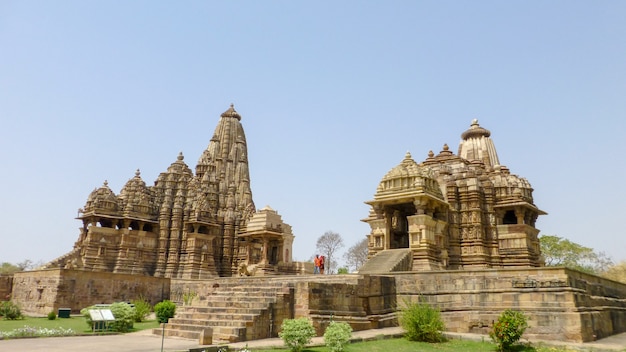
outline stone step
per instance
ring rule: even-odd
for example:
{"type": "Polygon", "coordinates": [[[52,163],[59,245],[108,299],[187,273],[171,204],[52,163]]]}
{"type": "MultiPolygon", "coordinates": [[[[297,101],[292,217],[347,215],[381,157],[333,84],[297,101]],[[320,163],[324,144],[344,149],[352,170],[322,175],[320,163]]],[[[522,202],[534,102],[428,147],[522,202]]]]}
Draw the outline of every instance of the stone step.
{"type": "MultiPolygon", "coordinates": [[[[245,341],[246,327],[213,326],[212,329],[212,335],[213,343],[226,342],[236,342],[245,341]]],[[[182,338],[194,340],[199,340],[202,333],[206,328],[206,326],[182,325],[175,325],[171,326],[168,322],[168,326],[165,330],[165,336],[182,338]]],[[[156,328],[152,330],[153,335],[163,336],[163,330],[160,328],[156,328]]]]}
{"type": "Polygon", "coordinates": [[[200,305],[211,304],[222,302],[238,302],[243,301],[250,302],[254,302],[273,303],[276,299],[276,295],[270,296],[271,295],[263,296],[245,296],[227,295],[223,295],[225,296],[219,295],[221,296],[210,296],[203,300],[199,300],[196,304],[200,303],[200,305]]]}
{"type": "Polygon", "coordinates": [[[163,331],[161,328],[156,328],[151,331],[155,335],[162,336],[163,334],[167,337],[176,337],[195,340],[199,340],[200,334],[201,336],[201,331],[187,330],[179,330],[168,327],[163,331]]]}
{"type": "Polygon", "coordinates": [[[262,311],[259,310],[251,312],[249,311],[245,311],[234,313],[219,313],[215,312],[205,313],[186,313],[176,314],[175,318],[177,322],[180,320],[186,320],[193,321],[197,320],[202,321],[252,321],[254,317],[260,315],[262,311]]]}
{"type": "Polygon", "coordinates": [[[196,305],[179,307],[177,311],[182,312],[197,312],[202,313],[215,311],[218,312],[228,312],[236,310],[245,309],[261,309],[265,308],[270,304],[276,301],[244,301],[222,302],[212,302],[215,304],[205,305],[196,305]]]}
{"type": "MultiPolygon", "coordinates": [[[[366,274],[387,273],[396,270],[397,266],[401,264],[404,261],[411,262],[409,256],[413,256],[410,249],[403,248],[401,249],[390,249],[379,252],[367,261],[365,265],[359,270],[359,274],[366,274]]],[[[405,268],[405,270],[411,270],[411,268],[405,268]]]]}

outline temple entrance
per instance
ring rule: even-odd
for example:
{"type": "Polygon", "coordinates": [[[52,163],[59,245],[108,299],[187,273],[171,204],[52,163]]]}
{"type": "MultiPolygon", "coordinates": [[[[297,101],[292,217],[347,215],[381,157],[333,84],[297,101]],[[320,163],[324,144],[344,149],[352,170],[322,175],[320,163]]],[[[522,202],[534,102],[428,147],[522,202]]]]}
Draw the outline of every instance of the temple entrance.
{"type": "MultiPolygon", "coordinates": [[[[411,213],[405,208],[410,207],[412,208],[412,205],[406,205],[401,209],[397,209],[393,210],[391,221],[390,236],[390,249],[405,248],[409,248],[409,242],[408,223],[407,216],[411,213]]],[[[414,207],[413,209],[412,213],[414,213],[414,207]]]]}

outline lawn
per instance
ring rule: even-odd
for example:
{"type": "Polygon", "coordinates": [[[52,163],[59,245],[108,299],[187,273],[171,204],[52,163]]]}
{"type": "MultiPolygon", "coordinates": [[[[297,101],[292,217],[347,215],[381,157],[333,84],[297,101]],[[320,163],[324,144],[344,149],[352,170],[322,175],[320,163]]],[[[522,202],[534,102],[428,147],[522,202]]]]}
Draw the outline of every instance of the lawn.
{"type": "MultiPolygon", "coordinates": [[[[54,320],[49,320],[45,317],[41,318],[37,317],[25,317],[24,319],[12,320],[8,320],[0,319],[0,331],[6,332],[26,326],[37,328],[43,328],[52,329],[59,328],[70,329],[70,328],[78,334],[89,334],[93,332],[87,324],[85,318],[82,316],[72,316],[69,318],[58,318],[54,320]]],[[[137,331],[159,327],[157,320],[150,320],[143,322],[134,324],[134,329],[131,331],[137,331]]]]}
{"type": "MultiPolygon", "coordinates": [[[[347,345],[344,351],[349,352],[413,352],[417,351],[422,352],[456,352],[460,351],[469,352],[493,352],[497,351],[496,345],[488,341],[481,342],[477,341],[459,340],[451,340],[444,343],[430,343],[414,342],[399,338],[401,339],[385,339],[354,343],[347,345]]],[[[516,346],[515,352],[545,352],[554,351],[564,352],[568,350],[553,347],[531,346],[516,346]]],[[[307,347],[302,352],[328,352],[328,347],[307,347]]],[[[285,352],[289,350],[285,349],[264,349],[258,351],[269,352],[285,352]]]]}

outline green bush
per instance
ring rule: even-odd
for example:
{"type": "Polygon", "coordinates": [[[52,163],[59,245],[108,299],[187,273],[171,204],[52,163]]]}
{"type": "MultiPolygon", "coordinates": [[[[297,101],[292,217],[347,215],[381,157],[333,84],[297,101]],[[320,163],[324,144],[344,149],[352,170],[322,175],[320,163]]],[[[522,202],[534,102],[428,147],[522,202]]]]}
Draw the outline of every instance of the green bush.
{"type": "Polygon", "coordinates": [[[127,332],[133,329],[135,313],[135,309],[128,303],[124,302],[117,302],[110,305],[109,307],[115,318],[115,322],[111,323],[110,327],[113,331],[122,332],[127,332]]]}
{"type": "Polygon", "coordinates": [[[439,311],[435,308],[424,302],[419,301],[415,303],[405,302],[405,307],[399,312],[399,320],[400,324],[406,332],[405,336],[408,340],[426,342],[443,342],[445,339],[443,335],[445,327],[439,311]]]}
{"type": "Polygon", "coordinates": [[[135,322],[140,322],[144,321],[147,316],[151,313],[152,309],[152,307],[150,303],[142,297],[131,302],[134,306],[135,310],[134,318],[133,316],[135,322]]]}
{"type": "Polygon", "coordinates": [[[346,344],[348,344],[352,334],[352,330],[351,326],[347,323],[343,322],[331,322],[325,331],[323,336],[325,344],[331,352],[342,352],[346,344]]]}
{"type": "Polygon", "coordinates": [[[156,315],[157,319],[159,323],[167,323],[169,318],[173,318],[175,314],[176,308],[176,304],[169,300],[165,300],[158,303],[154,306],[154,311],[156,315]]]}
{"type": "Polygon", "coordinates": [[[47,318],[49,320],[55,320],[57,316],[55,312],[53,311],[52,311],[48,313],[47,318]]]}
{"type": "Polygon", "coordinates": [[[19,306],[10,301],[4,301],[0,302],[0,316],[2,316],[7,320],[13,320],[22,319],[23,317],[19,306]]]}
{"type": "Polygon", "coordinates": [[[310,343],[312,338],[317,334],[310,320],[306,318],[300,318],[296,319],[287,319],[283,321],[279,335],[291,352],[300,352],[306,345],[310,343]]]}
{"type": "Polygon", "coordinates": [[[341,267],[337,269],[337,274],[349,274],[349,272],[348,268],[344,267],[341,267]]]}
{"type": "MultiPolygon", "coordinates": [[[[134,325],[134,320],[135,310],[131,305],[125,302],[118,302],[110,305],[105,309],[110,309],[115,319],[115,320],[108,325],[109,329],[119,332],[126,332],[132,330],[134,325]]],[[[80,312],[85,318],[87,324],[91,329],[93,326],[93,322],[89,310],[102,310],[103,306],[90,306],[82,309],[80,312]]]]}
{"type": "Polygon", "coordinates": [[[493,327],[489,334],[491,338],[498,346],[499,351],[508,351],[521,337],[528,326],[527,317],[522,312],[509,309],[507,309],[499,316],[498,321],[494,323],[493,327]]]}

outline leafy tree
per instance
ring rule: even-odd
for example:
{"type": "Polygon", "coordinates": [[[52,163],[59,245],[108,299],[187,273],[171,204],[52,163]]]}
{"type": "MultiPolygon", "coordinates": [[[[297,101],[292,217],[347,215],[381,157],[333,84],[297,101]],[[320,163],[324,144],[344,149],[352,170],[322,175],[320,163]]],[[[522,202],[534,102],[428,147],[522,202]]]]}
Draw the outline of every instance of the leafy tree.
{"type": "Polygon", "coordinates": [[[541,250],[546,266],[563,266],[589,273],[598,275],[605,271],[610,266],[613,264],[611,258],[607,256],[604,252],[595,252],[592,248],[586,247],[557,236],[545,235],[539,237],[541,250]]]}
{"type": "Polygon", "coordinates": [[[610,266],[600,275],[606,278],[624,283],[626,283],[626,260],[610,266]]]}
{"type": "Polygon", "coordinates": [[[359,270],[363,266],[367,260],[368,254],[368,243],[367,238],[363,238],[363,239],[355,244],[349,248],[347,252],[344,254],[344,258],[348,267],[353,269],[355,271],[359,270]]]}
{"type": "Polygon", "coordinates": [[[25,259],[24,261],[14,264],[6,262],[2,262],[0,265],[0,274],[10,275],[19,272],[24,271],[31,270],[44,264],[41,261],[36,263],[29,259],[25,259]]]}
{"type": "Polygon", "coordinates": [[[21,269],[17,266],[13,264],[6,262],[2,262],[0,265],[0,274],[10,275],[11,274],[21,271],[21,269]]]}
{"type": "Polygon", "coordinates": [[[318,238],[316,245],[317,250],[319,254],[325,256],[325,269],[327,273],[331,274],[333,273],[332,269],[335,263],[334,261],[335,255],[339,249],[344,247],[343,239],[338,233],[331,231],[326,231],[323,235],[318,238]]]}

